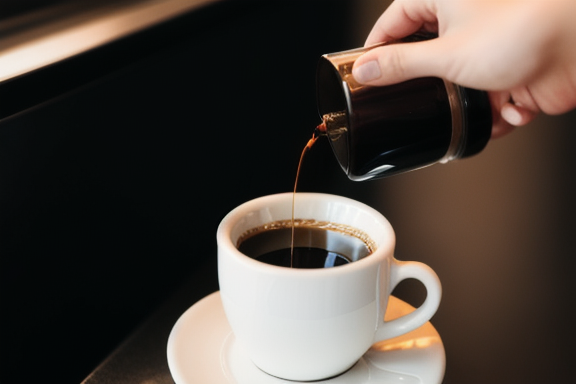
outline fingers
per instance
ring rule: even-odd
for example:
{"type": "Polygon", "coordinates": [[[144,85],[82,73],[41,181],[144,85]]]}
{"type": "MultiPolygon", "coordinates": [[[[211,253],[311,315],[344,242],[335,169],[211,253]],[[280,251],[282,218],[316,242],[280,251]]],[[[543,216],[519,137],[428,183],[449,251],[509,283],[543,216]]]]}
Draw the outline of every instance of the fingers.
{"type": "Polygon", "coordinates": [[[500,113],[503,119],[511,125],[516,126],[521,126],[525,125],[534,119],[537,114],[523,107],[509,103],[505,103],[501,108],[500,113]]]}
{"type": "Polygon", "coordinates": [[[431,1],[413,0],[407,1],[397,0],[392,3],[380,17],[369,34],[366,41],[365,46],[370,46],[378,43],[385,42],[401,38],[423,29],[430,31],[437,31],[436,14],[431,8],[431,1]]]}
{"type": "MultiPolygon", "coordinates": [[[[446,51],[441,47],[446,47],[451,43],[435,39],[424,42],[405,44],[393,44],[373,49],[358,59],[354,66],[353,75],[358,82],[373,85],[387,85],[404,81],[412,78],[435,75],[439,77],[447,68],[449,55],[450,50],[446,51]]],[[[434,0],[395,0],[380,17],[375,24],[366,41],[365,46],[371,46],[379,43],[393,41],[407,36],[419,31],[438,32],[437,4],[434,0]]]]}
{"type": "Polygon", "coordinates": [[[360,83],[378,86],[393,84],[419,77],[431,76],[444,77],[438,74],[449,72],[450,61],[448,60],[451,56],[444,53],[443,47],[445,44],[438,39],[404,44],[396,44],[379,47],[372,49],[357,59],[354,64],[352,73],[356,81],[360,83]]]}
{"type": "Polygon", "coordinates": [[[501,137],[513,131],[515,127],[525,125],[532,121],[536,117],[536,113],[510,103],[505,103],[500,110],[496,112],[495,118],[493,120],[493,124],[491,136],[492,139],[501,137]]]}
{"type": "Polygon", "coordinates": [[[493,114],[492,138],[499,138],[509,133],[517,126],[522,126],[527,124],[533,120],[537,115],[538,111],[534,109],[526,107],[515,102],[512,98],[509,92],[489,92],[493,114]]]}
{"type": "Polygon", "coordinates": [[[507,96],[507,98],[500,108],[500,114],[505,121],[514,126],[523,126],[530,122],[536,117],[540,110],[530,91],[529,91],[527,87],[519,87],[512,90],[507,96]]]}

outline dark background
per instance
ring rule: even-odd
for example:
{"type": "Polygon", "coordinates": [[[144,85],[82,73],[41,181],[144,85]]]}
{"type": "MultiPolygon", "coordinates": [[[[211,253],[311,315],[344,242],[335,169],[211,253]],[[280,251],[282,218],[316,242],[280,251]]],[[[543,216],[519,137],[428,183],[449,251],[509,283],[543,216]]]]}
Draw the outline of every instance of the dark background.
{"type": "MultiPolygon", "coordinates": [[[[221,218],[235,206],[254,197],[292,190],[300,153],[319,121],[315,101],[315,67],[320,54],[349,47],[344,36],[346,12],[349,2],[246,2],[213,5],[122,44],[108,47],[55,67],[5,86],[6,105],[24,105],[38,93],[75,89],[0,120],[0,288],[1,310],[0,347],[2,352],[1,383],[71,383],[80,381],[203,262],[215,256],[215,230],[221,218]],[[76,86],[75,78],[89,80],[76,86]]],[[[331,190],[332,175],[344,180],[326,143],[318,143],[302,173],[301,190],[314,189],[331,190]]]]}
{"type": "MultiPolygon", "coordinates": [[[[371,1],[235,1],[214,4],[158,27],[1,86],[2,112],[0,127],[0,383],[80,383],[124,339],[215,256],[215,230],[221,218],[235,206],[256,196],[292,190],[299,155],[319,121],[315,99],[315,69],[319,55],[360,46],[364,42],[360,31],[370,27],[381,12],[371,1]]],[[[397,259],[424,261],[437,271],[445,289],[440,310],[432,320],[444,341],[448,358],[445,383],[574,383],[575,342],[575,257],[575,113],[557,117],[544,117],[502,139],[492,142],[478,157],[376,181],[355,184],[345,178],[325,141],[318,141],[305,160],[298,190],[328,192],[352,197],[372,205],[388,216],[398,235],[397,259]]],[[[408,280],[395,293],[416,306],[422,299],[420,286],[408,280]]],[[[215,273],[206,278],[208,286],[216,286],[215,273]]]]}

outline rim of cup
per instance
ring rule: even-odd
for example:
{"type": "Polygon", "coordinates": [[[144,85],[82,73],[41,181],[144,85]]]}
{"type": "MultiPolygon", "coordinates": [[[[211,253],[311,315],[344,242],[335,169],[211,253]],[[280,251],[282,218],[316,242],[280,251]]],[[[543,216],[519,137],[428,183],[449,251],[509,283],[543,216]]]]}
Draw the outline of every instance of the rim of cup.
{"type": "MultiPolygon", "coordinates": [[[[240,220],[246,216],[278,204],[289,201],[291,210],[292,192],[281,193],[263,196],[250,200],[238,206],[229,212],[222,220],[217,231],[217,240],[221,247],[225,247],[234,259],[252,268],[280,275],[287,275],[298,274],[313,277],[321,275],[350,273],[354,270],[365,268],[369,264],[380,263],[388,257],[392,260],[396,241],[394,231],[388,220],[377,210],[359,201],[339,195],[311,192],[296,192],[296,205],[299,197],[308,199],[308,203],[321,202],[325,203],[328,199],[331,203],[344,204],[364,213],[364,214],[374,218],[373,222],[357,229],[365,232],[376,244],[376,249],[370,254],[356,261],[336,267],[326,268],[292,268],[268,264],[257,260],[244,254],[237,249],[236,241],[240,235],[233,235],[235,228],[240,220]],[[380,229],[366,230],[367,225],[377,225],[380,229]],[[377,236],[372,235],[374,231],[378,231],[377,236]]],[[[337,223],[358,227],[358,223],[337,223]]],[[[285,218],[277,218],[272,221],[285,220],[285,218]]],[[[298,216],[294,219],[303,219],[298,216]]]]}

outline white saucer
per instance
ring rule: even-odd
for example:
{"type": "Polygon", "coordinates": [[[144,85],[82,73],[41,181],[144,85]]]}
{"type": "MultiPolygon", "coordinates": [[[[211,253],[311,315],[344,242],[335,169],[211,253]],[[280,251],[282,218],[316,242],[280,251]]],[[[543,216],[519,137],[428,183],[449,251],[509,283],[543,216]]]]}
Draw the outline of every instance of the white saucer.
{"type": "MultiPolygon", "coordinates": [[[[168,340],[167,353],[169,369],[176,384],[198,384],[202,383],[219,384],[260,384],[295,383],[271,376],[258,369],[243,352],[241,348],[236,342],[223,310],[219,292],[214,292],[196,303],[181,316],[172,329],[168,340]]],[[[390,384],[394,383],[411,384],[440,384],[443,378],[445,369],[445,352],[441,338],[433,326],[428,322],[420,328],[402,336],[374,344],[352,369],[337,377],[319,382],[329,384],[344,383],[367,384],[390,384]]],[[[389,320],[412,311],[413,307],[397,298],[391,296],[385,318],[389,320]]]]}

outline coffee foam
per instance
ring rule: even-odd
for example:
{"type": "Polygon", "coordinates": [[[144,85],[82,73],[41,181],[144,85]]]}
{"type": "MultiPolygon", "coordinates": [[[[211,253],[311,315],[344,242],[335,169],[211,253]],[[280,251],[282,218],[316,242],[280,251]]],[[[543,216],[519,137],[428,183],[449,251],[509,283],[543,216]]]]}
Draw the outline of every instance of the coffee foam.
{"type": "Polygon", "coordinates": [[[370,254],[376,250],[376,243],[364,232],[357,228],[348,225],[335,223],[328,221],[320,221],[313,219],[294,219],[294,221],[288,219],[286,220],[280,220],[268,223],[262,225],[248,230],[241,235],[237,241],[236,245],[237,247],[245,240],[257,234],[268,231],[290,228],[294,225],[294,227],[301,227],[314,228],[328,230],[355,237],[361,240],[366,246],[370,254]]]}

